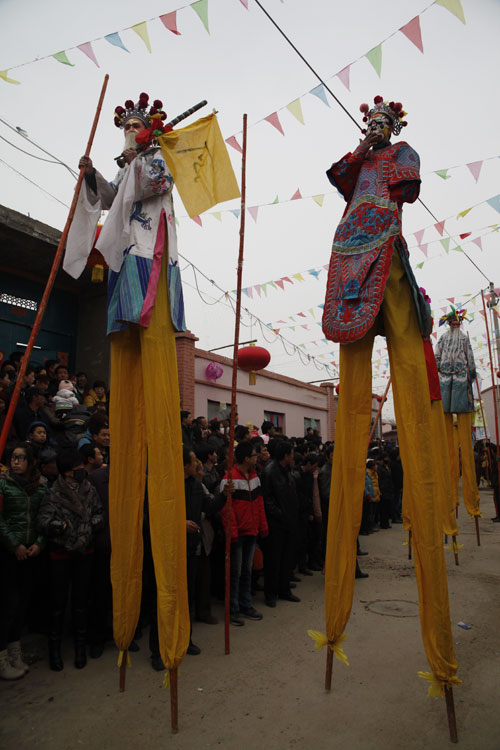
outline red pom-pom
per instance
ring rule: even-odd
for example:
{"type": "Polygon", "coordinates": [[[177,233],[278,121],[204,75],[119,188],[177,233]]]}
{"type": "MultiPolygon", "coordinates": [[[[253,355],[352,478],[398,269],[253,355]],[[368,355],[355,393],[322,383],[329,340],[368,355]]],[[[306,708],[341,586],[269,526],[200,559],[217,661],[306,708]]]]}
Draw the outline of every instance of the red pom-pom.
{"type": "Polygon", "coordinates": [[[166,113],[162,111],[161,116],[162,121],[164,121],[167,117],[166,113]]]}
{"type": "Polygon", "coordinates": [[[366,116],[363,117],[363,122],[368,122],[368,117],[366,116]]]}
{"type": "Polygon", "coordinates": [[[405,127],[409,124],[405,121],[404,121],[401,123],[403,127],[405,127]]]}
{"type": "Polygon", "coordinates": [[[163,104],[160,99],[159,101],[158,99],[153,101],[153,106],[158,109],[162,109],[163,105],[163,104]]]}
{"type": "Polygon", "coordinates": [[[142,100],[148,101],[149,100],[149,96],[148,94],[143,92],[139,95],[139,99],[142,100]]]}
{"type": "Polygon", "coordinates": [[[374,97],[374,102],[375,104],[379,104],[379,103],[383,102],[383,97],[379,95],[378,95],[374,97]]]}
{"type": "Polygon", "coordinates": [[[125,103],[125,108],[128,110],[130,110],[134,108],[134,102],[131,100],[127,100],[125,103]]]}
{"type": "Polygon", "coordinates": [[[363,113],[367,113],[369,110],[369,105],[366,103],[362,103],[360,106],[360,111],[363,113]]]}
{"type": "Polygon", "coordinates": [[[152,107],[149,112],[150,117],[151,116],[158,113],[157,112],[158,110],[154,107],[152,107]]]}
{"type": "Polygon", "coordinates": [[[394,109],[396,112],[401,110],[403,105],[399,102],[396,102],[394,105],[394,109]]]}
{"type": "Polygon", "coordinates": [[[367,131],[366,129],[361,129],[361,133],[364,135],[366,135],[367,131]]]}
{"type": "Polygon", "coordinates": [[[117,116],[116,118],[115,116],[114,121],[115,126],[120,127],[121,127],[122,122],[117,116]]]}
{"type": "Polygon", "coordinates": [[[139,144],[148,144],[151,139],[153,134],[152,129],[146,129],[139,131],[136,135],[136,142],[139,144]]]}
{"type": "Polygon", "coordinates": [[[121,106],[117,106],[115,109],[115,113],[118,115],[122,115],[126,112],[125,111],[121,106]]]}

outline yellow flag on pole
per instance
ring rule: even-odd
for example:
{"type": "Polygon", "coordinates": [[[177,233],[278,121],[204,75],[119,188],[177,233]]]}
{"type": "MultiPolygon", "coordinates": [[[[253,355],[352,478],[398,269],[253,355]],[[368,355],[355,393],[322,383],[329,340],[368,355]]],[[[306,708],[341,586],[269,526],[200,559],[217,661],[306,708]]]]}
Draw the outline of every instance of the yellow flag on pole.
{"type": "Polygon", "coordinates": [[[217,204],[240,196],[240,192],[227,150],[215,114],[211,114],[185,127],[158,137],[164,158],[169,168],[187,212],[192,219],[217,204]]]}

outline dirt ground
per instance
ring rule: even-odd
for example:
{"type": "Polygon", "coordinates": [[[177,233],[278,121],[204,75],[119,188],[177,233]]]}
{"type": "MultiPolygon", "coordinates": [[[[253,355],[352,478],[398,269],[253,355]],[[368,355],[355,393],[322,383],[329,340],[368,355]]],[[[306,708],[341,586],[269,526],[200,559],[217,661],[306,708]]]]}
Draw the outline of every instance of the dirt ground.
{"type": "MultiPolygon", "coordinates": [[[[132,655],[132,668],[128,670],[126,693],[118,693],[117,649],[110,645],[99,660],[91,660],[83,671],[73,669],[71,641],[65,643],[66,668],[61,674],[49,671],[43,638],[27,643],[41,657],[22,681],[0,684],[0,746],[3,750],[33,748],[72,750],[80,747],[124,750],[146,748],[229,748],[237,750],[313,748],[317,750],[421,750],[447,747],[449,739],[444,699],[427,698],[427,685],[417,677],[417,670],[428,670],[420,635],[415,578],[400,525],[360,539],[369,556],[360,559],[369,578],[357,581],[345,649],[351,666],[334,661],[332,692],[324,692],[325,652],[316,652],[306,631],[310,628],[324,631],[323,578],[320,572],[296,585],[302,603],[279,602],[275,610],[265,607],[260,592],[255,602],[265,615],[262,622],[247,621],[244,628],[231,627],[231,655],[224,655],[224,626],[195,625],[193,639],[202,649],[201,656],[184,658],[179,679],[179,733],[172,736],[169,726],[169,691],[162,689],[163,674],[151,670],[146,634],[140,641],[141,652],[132,655]],[[390,614],[379,614],[375,610],[389,609],[390,614]]],[[[454,566],[452,552],[447,553],[452,629],[462,686],[454,689],[460,747],[464,750],[500,750],[500,637],[500,524],[490,523],[494,512],[491,491],[481,490],[481,547],[476,546],[474,527],[461,505],[459,517],[462,544],[459,567],[454,566]],[[471,626],[469,631],[456,625],[462,621],[471,626]]],[[[223,620],[222,608],[214,607],[215,614],[223,620]]]]}

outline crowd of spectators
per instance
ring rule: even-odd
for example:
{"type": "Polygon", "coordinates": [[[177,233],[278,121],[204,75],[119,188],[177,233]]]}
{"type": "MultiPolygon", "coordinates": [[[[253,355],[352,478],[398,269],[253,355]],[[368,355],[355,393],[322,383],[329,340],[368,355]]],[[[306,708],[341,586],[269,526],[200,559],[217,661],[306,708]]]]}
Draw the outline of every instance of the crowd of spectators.
{"type": "MultiPolygon", "coordinates": [[[[103,381],[96,380],[91,387],[84,372],[74,374],[63,364],[51,360],[42,367],[28,367],[21,383],[21,392],[0,469],[0,679],[19,679],[29,670],[21,651],[21,636],[25,629],[47,634],[50,669],[62,671],[64,634],[70,630],[74,640],[74,666],[83,669],[89,656],[98,659],[112,636],[111,550],[108,509],[110,431],[108,423],[109,394],[103,381]]],[[[185,486],[188,596],[192,623],[218,624],[213,605],[224,601],[226,527],[230,532],[230,622],[240,628],[249,620],[258,621],[265,615],[254,606],[256,595],[268,608],[300,604],[300,582],[324,570],[331,475],[334,447],[310,427],[302,437],[281,435],[269,420],[260,426],[236,424],[234,439],[234,465],[228,477],[229,421],[192,416],[188,411],[180,411],[185,486]],[[233,498],[229,512],[227,498],[229,492],[233,498]]],[[[378,442],[369,446],[360,535],[365,536],[400,523],[403,474],[398,449],[378,442]]],[[[144,507],[144,555],[141,615],[130,651],[138,650],[142,631],[149,625],[149,645],[152,668],[163,670],[158,641],[156,589],[146,495],[144,507]]],[[[2,427],[18,374],[20,358],[16,352],[0,367],[0,423],[2,427]]],[[[191,638],[187,652],[195,656],[201,650],[191,638]]],[[[356,566],[356,578],[368,577],[356,566]]]]}

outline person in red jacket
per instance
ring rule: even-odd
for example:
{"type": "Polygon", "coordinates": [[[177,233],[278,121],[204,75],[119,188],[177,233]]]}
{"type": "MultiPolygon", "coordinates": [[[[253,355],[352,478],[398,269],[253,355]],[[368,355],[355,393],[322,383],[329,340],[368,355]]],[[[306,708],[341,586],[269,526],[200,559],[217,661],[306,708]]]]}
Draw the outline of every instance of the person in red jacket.
{"type": "MultiPolygon", "coordinates": [[[[267,537],[268,529],[260,481],[256,471],[257,454],[254,445],[244,440],[235,447],[235,464],[232,471],[233,494],[230,523],[231,527],[230,607],[231,624],[244,626],[242,616],[252,620],[261,620],[263,615],[253,607],[251,591],[251,580],[253,560],[257,536],[267,537]]],[[[227,472],[221,483],[221,493],[228,481],[227,472]]],[[[226,507],[223,512],[227,512],[226,507]]]]}

